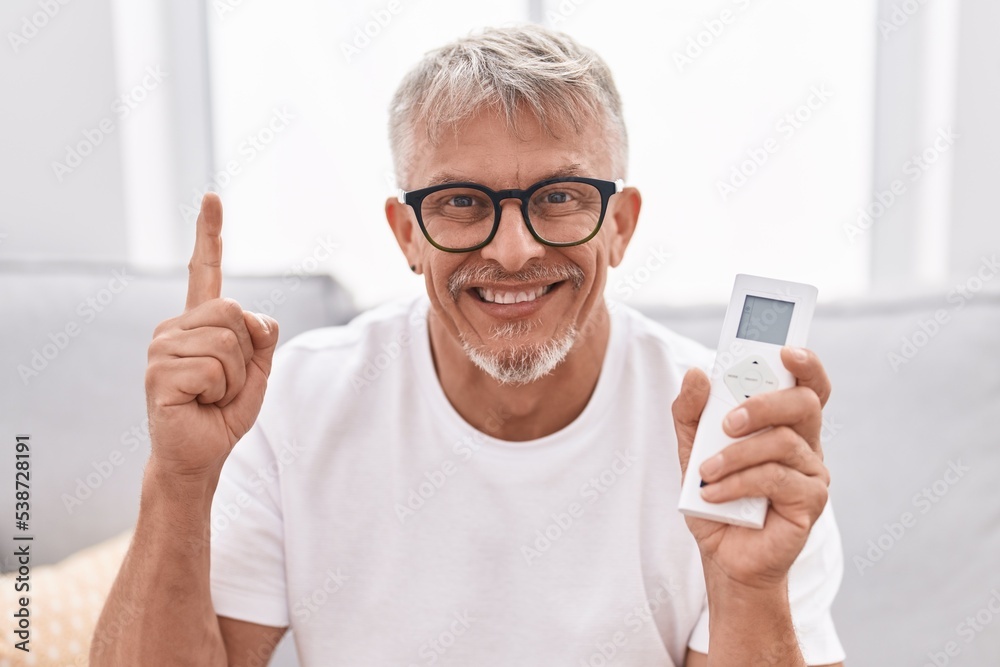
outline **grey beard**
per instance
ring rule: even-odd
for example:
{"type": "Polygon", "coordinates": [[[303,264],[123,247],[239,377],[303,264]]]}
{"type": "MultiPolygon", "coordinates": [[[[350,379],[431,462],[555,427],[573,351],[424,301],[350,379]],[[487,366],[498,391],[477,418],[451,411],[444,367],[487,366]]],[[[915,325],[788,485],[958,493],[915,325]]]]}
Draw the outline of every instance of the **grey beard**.
{"type": "MultiPolygon", "coordinates": [[[[564,361],[575,342],[579,332],[573,324],[561,335],[542,344],[516,344],[498,351],[488,351],[462,339],[463,349],[470,360],[480,369],[502,385],[526,385],[549,374],[564,361]]],[[[495,264],[462,267],[449,278],[448,287],[450,295],[456,302],[460,294],[469,284],[500,282],[544,282],[551,283],[568,281],[574,290],[580,289],[586,279],[583,272],[576,264],[551,266],[531,265],[511,275],[495,264]]],[[[516,321],[494,327],[491,333],[493,339],[511,340],[530,332],[535,322],[516,321]]]]}
{"type": "MultiPolygon", "coordinates": [[[[517,386],[529,384],[551,373],[557,366],[563,362],[575,343],[578,333],[576,326],[572,326],[560,336],[544,343],[520,345],[497,351],[486,351],[463,340],[463,349],[471,361],[480,369],[502,385],[510,385],[517,386]]],[[[500,330],[494,333],[494,338],[499,337],[500,330]]]]}

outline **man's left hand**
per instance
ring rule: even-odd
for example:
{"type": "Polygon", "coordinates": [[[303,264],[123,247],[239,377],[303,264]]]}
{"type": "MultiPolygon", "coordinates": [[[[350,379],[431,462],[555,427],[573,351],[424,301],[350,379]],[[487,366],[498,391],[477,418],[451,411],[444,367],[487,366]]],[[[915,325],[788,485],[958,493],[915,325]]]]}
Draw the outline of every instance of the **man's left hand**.
{"type": "MultiPolygon", "coordinates": [[[[759,530],[690,517],[686,521],[700,548],[707,580],[717,575],[732,583],[755,589],[784,584],[791,565],[802,550],[812,527],[827,503],[830,475],[824,463],[821,442],[822,410],[832,390],[824,368],[814,353],[803,348],[785,348],[780,352],[783,363],[797,380],[796,387],[753,396],[729,413],[723,425],[726,434],[735,438],[754,435],[731,445],[703,463],[700,472],[707,485],[702,488],[703,498],[714,503],[749,497],[766,497],[770,502],[763,530],[759,530]]],[[[682,475],[686,473],[695,433],[709,395],[710,383],[704,372],[694,369],[686,374],[673,410],[682,475]]]]}

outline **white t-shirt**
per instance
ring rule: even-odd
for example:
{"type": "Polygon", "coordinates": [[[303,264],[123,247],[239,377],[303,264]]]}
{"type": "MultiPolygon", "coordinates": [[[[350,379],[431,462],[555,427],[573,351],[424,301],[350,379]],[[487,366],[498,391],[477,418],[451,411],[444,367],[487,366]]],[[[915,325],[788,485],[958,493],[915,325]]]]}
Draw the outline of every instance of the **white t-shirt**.
{"type": "MultiPolygon", "coordinates": [[[[708,618],[705,585],[697,546],[677,508],[681,480],[671,408],[686,368],[711,366],[713,353],[620,304],[612,304],[611,336],[598,383],[583,413],[561,431],[530,442],[504,442],[474,429],[453,409],[436,378],[426,324],[428,301],[424,298],[371,310],[348,325],[305,332],[278,350],[260,418],[227,459],[212,508],[211,594],[217,614],[270,626],[291,626],[302,667],[444,665],[578,667],[683,665],[686,647],[708,652],[708,618]]],[[[790,574],[790,598],[799,639],[808,664],[828,664],[845,658],[829,613],[844,570],[839,534],[828,505],[790,574]]]]}

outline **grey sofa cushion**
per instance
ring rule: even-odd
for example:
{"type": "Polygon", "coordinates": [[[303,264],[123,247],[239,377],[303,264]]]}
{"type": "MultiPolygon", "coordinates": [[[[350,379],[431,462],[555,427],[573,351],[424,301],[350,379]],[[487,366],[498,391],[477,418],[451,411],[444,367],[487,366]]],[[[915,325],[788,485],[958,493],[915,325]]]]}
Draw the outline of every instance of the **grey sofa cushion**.
{"type": "MultiPolygon", "coordinates": [[[[0,263],[0,291],[6,319],[0,352],[2,416],[0,429],[8,440],[19,432],[31,435],[31,534],[37,535],[33,548],[35,564],[51,563],[132,526],[137,516],[142,470],[149,451],[144,392],[145,354],[156,324],[183,311],[186,292],[187,273],[167,275],[139,272],[123,266],[55,266],[0,263]]],[[[346,293],[330,277],[224,278],[223,295],[237,298],[247,309],[270,311],[279,320],[281,341],[307,329],[346,322],[355,311],[346,293]]],[[[13,480],[13,453],[0,457],[4,479],[13,480]]],[[[14,527],[11,520],[0,525],[0,538],[6,539],[14,527]]],[[[11,562],[0,559],[6,571],[11,562]]]]}

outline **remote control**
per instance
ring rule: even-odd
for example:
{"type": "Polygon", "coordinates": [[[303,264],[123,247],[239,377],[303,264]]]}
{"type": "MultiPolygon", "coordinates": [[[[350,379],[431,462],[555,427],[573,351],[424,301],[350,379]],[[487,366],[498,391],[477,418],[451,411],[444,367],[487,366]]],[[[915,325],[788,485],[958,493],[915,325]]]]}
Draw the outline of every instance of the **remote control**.
{"type": "Polygon", "coordinates": [[[722,422],[726,414],[753,395],[793,387],[796,379],[784,366],[779,355],[783,345],[805,346],[817,296],[817,289],[810,285],[741,274],[736,277],[730,304],[726,314],[711,378],[710,396],[700,419],[680,496],[679,510],[685,515],[759,529],[763,527],[768,505],[767,498],[747,498],[719,503],[711,503],[702,499],[700,489],[704,485],[699,472],[702,463],[727,446],[744,438],[731,438],[723,431],[722,422]]]}

